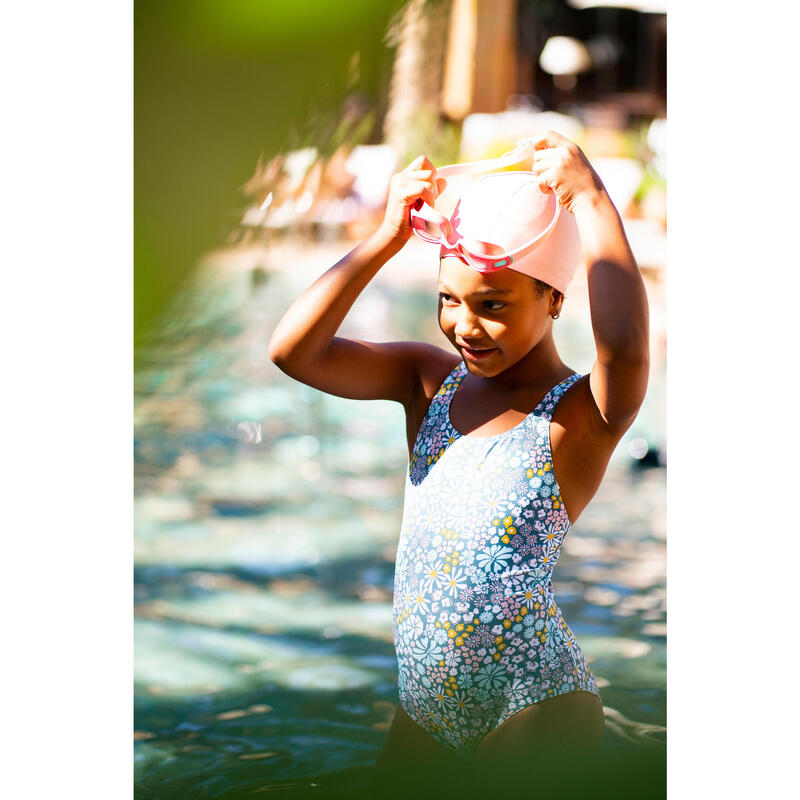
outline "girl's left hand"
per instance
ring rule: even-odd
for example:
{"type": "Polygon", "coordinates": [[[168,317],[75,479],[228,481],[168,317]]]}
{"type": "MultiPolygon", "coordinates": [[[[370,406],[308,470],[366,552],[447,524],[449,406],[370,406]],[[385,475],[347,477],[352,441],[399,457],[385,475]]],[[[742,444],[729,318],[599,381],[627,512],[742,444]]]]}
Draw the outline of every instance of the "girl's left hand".
{"type": "Polygon", "coordinates": [[[579,147],[572,141],[553,131],[548,131],[534,142],[534,153],[532,169],[541,190],[546,193],[553,190],[561,205],[574,214],[585,203],[591,204],[604,197],[608,198],[606,191],[599,177],[579,147]]]}

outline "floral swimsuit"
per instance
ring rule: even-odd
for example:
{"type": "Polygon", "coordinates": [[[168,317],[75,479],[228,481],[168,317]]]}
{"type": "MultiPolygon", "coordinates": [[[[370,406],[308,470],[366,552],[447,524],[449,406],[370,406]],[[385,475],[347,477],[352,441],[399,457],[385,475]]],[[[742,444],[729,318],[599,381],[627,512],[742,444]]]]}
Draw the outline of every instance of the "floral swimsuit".
{"type": "Polygon", "coordinates": [[[415,443],[406,481],[403,519],[396,560],[393,611],[393,634],[398,661],[400,702],[410,717],[442,744],[465,760],[471,760],[482,738],[515,712],[545,698],[579,690],[599,695],[595,679],[554,598],[551,576],[570,522],[562,502],[552,464],[549,430],[551,415],[562,394],[580,377],[577,372],[553,387],[525,420],[508,431],[489,437],[464,436],[453,428],[449,414],[451,400],[467,371],[463,360],[446,378],[427,411],[415,443]]]}

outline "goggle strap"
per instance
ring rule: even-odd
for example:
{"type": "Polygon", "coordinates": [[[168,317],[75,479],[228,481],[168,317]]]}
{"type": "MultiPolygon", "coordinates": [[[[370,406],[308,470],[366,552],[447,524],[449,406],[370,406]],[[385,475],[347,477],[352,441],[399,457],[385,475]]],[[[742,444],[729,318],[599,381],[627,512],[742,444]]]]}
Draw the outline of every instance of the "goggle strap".
{"type": "Polygon", "coordinates": [[[519,141],[516,147],[500,156],[495,158],[457,164],[446,165],[436,169],[437,177],[446,177],[457,174],[469,174],[477,172],[483,172],[519,163],[527,159],[534,151],[534,139],[528,138],[519,141]]]}

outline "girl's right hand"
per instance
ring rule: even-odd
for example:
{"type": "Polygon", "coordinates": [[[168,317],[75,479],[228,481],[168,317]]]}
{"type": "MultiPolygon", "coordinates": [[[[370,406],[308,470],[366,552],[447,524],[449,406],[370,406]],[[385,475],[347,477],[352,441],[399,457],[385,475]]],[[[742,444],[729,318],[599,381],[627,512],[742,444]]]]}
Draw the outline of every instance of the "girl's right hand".
{"type": "Polygon", "coordinates": [[[437,197],[445,188],[447,183],[445,179],[436,177],[436,170],[428,158],[421,155],[402,171],[393,175],[391,179],[385,216],[380,228],[381,234],[403,245],[412,235],[410,220],[410,209],[420,198],[432,207],[437,197]]]}

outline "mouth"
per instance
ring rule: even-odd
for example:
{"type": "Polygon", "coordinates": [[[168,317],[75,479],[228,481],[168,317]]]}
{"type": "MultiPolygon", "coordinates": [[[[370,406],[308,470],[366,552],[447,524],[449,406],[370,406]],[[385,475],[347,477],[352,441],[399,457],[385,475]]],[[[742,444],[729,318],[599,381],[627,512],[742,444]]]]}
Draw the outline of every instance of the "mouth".
{"type": "Polygon", "coordinates": [[[470,348],[463,345],[458,345],[467,358],[474,361],[484,360],[497,350],[497,347],[485,348],[470,348]]]}

